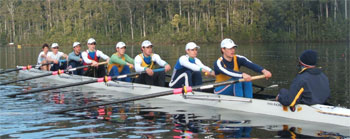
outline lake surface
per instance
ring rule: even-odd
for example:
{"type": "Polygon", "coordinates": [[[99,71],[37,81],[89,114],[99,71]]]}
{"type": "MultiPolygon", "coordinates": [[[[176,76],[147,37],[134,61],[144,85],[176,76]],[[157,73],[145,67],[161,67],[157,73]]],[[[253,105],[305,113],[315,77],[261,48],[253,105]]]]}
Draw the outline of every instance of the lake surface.
{"type": "MultiPolygon", "coordinates": [[[[22,96],[15,98],[8,98],[4,95],[20,92],[24,89],[35,88],[41,88],[59,84],[42,80],[33,80],[0,87],[0,138],[14,137],[19,138],[58,138],[62,137],[121,138],[223,138],[250,137],[268,138],[289,137],[337,137],[345,136],[349,137],[350,129],[344,129],[338,133],[327,126],[315,124],[310,128],[310,124],[273,117],[239,112],[228,112],[224,110],[209,108],[204,112],[194,106],[165,101],[161,99],[151,99],[110,106],[91,109],[84,112],[79,112],[63,115],[50,115],[43,112],[79,105],[86,105],[103,101],[96,94],[104,91],[92,88],[75,87],[50,91],[44,93],[22,96]],[[154,108],[148,105],[150,101],[159,103],[159,107],[154,108]],[[169,113],[168,109],[176,109],[178,113],[169,113]],[[257,121],[265,121],[267,123],[253,124],[257,121]],[[229,116],[231,118],[223,118],[229,116]]],[[[332,96],[329,102],[334,105],[350,108],[350,45],[345,43],[328,43],[324,44],[314,43],[287,43],[262,44],[239,44],[237,53],[245,56],[252,61],[271,71],[274,77],[269,80],[258,80],[253,83],[263,86],[278,84],[279,88],[268,89],[261,93],[275,96],[280,88],[288,88],[292,80],[298,72],[297,59],[301,52],[307,49],[316,50],[319,54],[319,65],[329,77],[332,96]]],[[[13,68],[17,65],[35,64],[41,47],[30,47],[22,46],[21,50],[15,47],[0,47],[0,69],[13,68]]],[[[158,53],[165,60],[173,66],[176,62],[178,57],[185,54],[184,45],[154,46],[154,52],[158,53]]],[[[219,44],[201,44],[198,57],[206,65],[211,67],[216,59],[221,56],[219,44]]],[[[98,49],[109,55],[113,54],[115,50],[115,45],[96,45],[98,49]]],[[[19,79],[17,72],[0,75],[1,82],[19,79]]],[[[140,53],[140,45],[127,46],[127,54],[133,57],[140,53]]],[[[72,51],[70,46],[60,46],[60,51],[67,53],[72,51]]],[[[257,74],[242,67],[242,71],[255,75],[257,74]]]]}

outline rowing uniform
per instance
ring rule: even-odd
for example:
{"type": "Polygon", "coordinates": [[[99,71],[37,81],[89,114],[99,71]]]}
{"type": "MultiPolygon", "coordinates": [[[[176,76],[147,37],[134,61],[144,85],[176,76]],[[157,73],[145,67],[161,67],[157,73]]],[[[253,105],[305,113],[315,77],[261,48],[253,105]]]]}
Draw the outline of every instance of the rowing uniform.
{"type": "MultiPolygon", "coordinates": [[[[80,61],[81,58],[82,60],[81,52],[79,52],[78,56],[74,51],[72,52],[68,55],[68,64],[70,68],[74,68],[78,67],[83,66],[83,61],[80,61]]],[[[73,74],[78,75],[83,75],[83,69],[80,69],[73,71],[73,74]]]]}
{"type": "MultiPolygon", "coordinates": [[[[112,55],[109,62],[107,71],[108,71],[109,76],[116,76],[121,75],[128,74],[130,73],[130,69],[127,63],[134,64],[134,60],[126,54],[125,54],[121,57],[119,57],[117,53],[116,53],[112,55]]],[[[118,80],[122,81],[131,82],[131,78],[129,77],[125,78],[119,79],[118,80]]]]}
{"type": "MultiPolygon", "coordinates": [[[[134,60],[135,66],[135,71],[138,72],[142,72],[146,70],[147,68],[154,69],[156,64],[162,67],[163,67],[169,64],[168,63],[161,59],[159,55],[157,54],[153,54],[153,52],[150,56],[146,57],[145,57],[142,52],[141,54],[137,55],[134,60]]],[[[154,72],[153,76],[149,76],[148,74],[144,73],[139,76],[135,81],[136,83],[140,83],[144,84],[160,86],[165,86],[165,72],[163,71],[159,72],[154,72]]]]}
{"type": "MultiPolygon", "coordinates": [[[[214,64],[214,69],[216,76],[216,82],[221,82],[229,80],[237,80],[243,78],[242,74],[239,70],[241,66],[244,66],[256,72],[261,73],[263,69],[263,68],[258,65],[253,63],[245,57],[239,55],[235,55],[230,63],[229,61],[228,61],[222,57],[219,58],[214,64]]],[[[230,95],[242,97],[252,98],[253,96],[252,82],[240,82],[242,83],[237,83],[229,85],[225,85],[217,87],[214,89],[214,93],[217,94],[230,95]]]]}
{"type": "Polygon", "coordinates": [[[184,55],[180,57],[175,65],[174,70],[172,75],[171,80],[169,83],[169,87],[174,88],[178,88],[184,86],[192,86],[201,85],[202,83],[202,79],[201,70],[204,69],[208,71],[212,71],[212,69],[202,64],[202,62],[197,58],[193,58],[188,56],[188,55],[184,55]]]}
{"type": "MultiPolygon", "coordinates": [[[[52,64],[50,70],[52,71],[56,71],[60,69],[66,69],[67,65],[66,67],[67,61],[63,61],[65,62],[58,62],[58,64],[52,64]]],[[[59,61],[64,54],[64,53],[59,51],[59,53],[58,51],[55,55],[53,52],[48,52],[47,57],[51,58],[51,59],[59,61]]]]}
{"type": "MultiPolygon", "coordinates": [[[[82,55],[81,53],[84,63],[83,61],[83,65],[91,65],[92,61],[100,62],[99,61],[99,59],[102,58],[105,60],[106,60],[110,57],[106,55],[103,52],[98,50],[90,52],[91,51],[87,50],[83,52],[82,51],[82,55]]],[[[84,71],[86,76],[95,77],[102,77],[106,75],[105,69],[104,65],[99,65],[98,68],[94,67],[84,68],[84,71]]]]}
{"type": "Polygon", "coordinates": [[[289,90],[285,89],[281,89],[278,96],[278,100],[282,105],[287,106],[294,106],[297,104],[305,104],[309,105],[318,104],[325,104],[328,99],[330,96],[329,80],[328,80],[327,76],[323,73],[321,69],[317,68],[303,68],[305,69],[301,70],[292,83],[289,90]]]}

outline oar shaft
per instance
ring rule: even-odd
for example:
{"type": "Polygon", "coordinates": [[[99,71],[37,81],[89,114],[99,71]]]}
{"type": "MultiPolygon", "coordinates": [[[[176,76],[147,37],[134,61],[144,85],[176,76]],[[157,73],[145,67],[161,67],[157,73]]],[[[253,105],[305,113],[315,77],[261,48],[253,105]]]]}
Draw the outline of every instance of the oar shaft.
{"type": "MultiPolygon", "coordinates": [[[[83,66],[82,66],[70,69],[67,69],[67,72],[69,72],[81,69],[86,68],[92,65],[85,65],[83,66]]],[[[109,64],[106,62],[107,61],[98,63],[98,65],[100,65],[109,64]]]]}
{"type": "Polygon", "coordinates": [[[69,87],[81,85],[97,82],[97,79],[92,79],[94,80],[90,80],[74,83],[68,84],[60,86],[57,86],[46,88],[35,89],[31,90],[18,93],[14,94],[7,95],[7,97],[16,97],[18,95],[32,94],[37,93],[44,91],[52,90],[57,89],[69,87]]]}
{"type": "Polygon", "coordinates": [[[20,68],[8,69],[0,72],[0,74],[2,74],[15,71],[24,70],[28,70],[32,68],[35,68],[37,66],[43,66],[48,65],[53,63],[51,61],[50,63],[46,63],[39,65],[34,65],[22,66],[25,68],[20,68]]]}
{"type": "Polygon", "coordinates": [[[48,76],[53,74],[51,73],[48,73],[44,74],[36,76],[25,78],[13,81],[6,82],[2,83],[0,83],[0,85],[5,85],[18,82],[20,81],[24,81],[34,79],[43,77],[48,76]]]}
{"type": "MultiPolygon", "coordinates": [[[[92,65],[85,65],[83,66],[82,66],[72,69],[61,70],[57,71],[53,71],[52,73],[48,73],[41,75],[31,77],[17,80],[13,81],[6,82],[4,83],[0,83],[0,85],[5,85],[18,82],[20,81],[24,81],[34,79],[48,76],[53,75],[57,75],[57,73],[59,74],[67,72],[73,71],[84,68],[91,66],[92,65]]],[[[106,62],[103,62],[99,63],[99,65],[108,63],[106,62]]]]}
{"type": "MultiPolygon", "coordinates": [[[[86,81],[85,81],[74,83],[59,86],[44,88],[31,90],[29,91],[24,91],[19,93],[7,95],[7,97],[11,97],[13,98],[17,96],[17,95],[21,95],[37,93],[39,92],[51,90],[63,88],[75,86],[87,84],[98,82],[111,81],[109,80],[119,79],[123,78],[130,77],[144,73],[144,70],[143,72],[139,72],[122,75],[116,76],[110,77],[112,76],[107,76],[107,78],[103,77],[103,78],[94,79],[86,81]]],[[[162,68],[153,70],[155,72],[165,71],[164,70],[164,68],[162,68]]]]}
{"type": "Polygon", "coordinates": [[[15,68],[17,69],[11,69],[5,70],[0,72],[0,74],[11,72],[21,70],[20,68],[15,68]]]}

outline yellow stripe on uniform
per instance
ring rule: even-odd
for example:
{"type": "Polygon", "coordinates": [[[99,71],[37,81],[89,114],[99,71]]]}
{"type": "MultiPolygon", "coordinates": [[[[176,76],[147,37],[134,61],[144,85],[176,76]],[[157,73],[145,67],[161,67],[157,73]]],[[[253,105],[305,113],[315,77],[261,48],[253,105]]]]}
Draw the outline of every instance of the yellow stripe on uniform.
{"type": "MultiPolygon", "coordinates": [[[[232,78],[232,77],[222,73],[219,74],[214,77],[216,77],[216,81],[214,82],[221,82],[226,81],[232,78]]],[[[237,60],[237,56],[235,54],[233,58],[234,66],[233,70],[237,72],[239,72],[239,68],[237,60]]],[[[221,57],[217,60],[221,61],[222,65],[223,64],[224,68],[226,68],[228,67],[224,64],[226,63],[223,63],[223,58],[221,57]]]]}
{"type": "MultiPolygon", "coordinates": [[[[109,74],[110,70],[114,67],[112,66],[116,66],[118,68],[118,72],[120,73],[124,67],[125,66],[117,63],[110,63],[112,64],[108,64],[107,69],[107,74],[109,74]]],[[[125,57],[123,54],[122,59],[123,60],[125,61],[125,57]]],[[[112,55],[116,55],[118,57],[117,53],[116,53],[114,54],[112,55]]]]}
{"type": "Polygon", "coordinates": [[[309,68],[303,68],[300,72],[299,70],[299,74],[303,72],[309,68]]]}
{"type": "Polygon", "coordinates": [[[301,88],[294,99],[290,105],[290,106],[294,106],[296,102],[299,98],[302,93],[303,93],[304,89],[305,88],[301,88]]]}
{"type": "MultiPolygon", "coordinates": [[[[154,62],[151,60],[151,63],[150,64],[148,64],[144,60],[143,54],[139,54],[140,57],[142,58],[142,63],[141,63],[141,67],[147,67],[147,68],[153,69],[155,67],[153,66],[154,65],[154,62]]],[[[150,56],[153,57],[153,53],[150,56]]],[[[152,59],[152,58],[151,59],[152,59]]]]}

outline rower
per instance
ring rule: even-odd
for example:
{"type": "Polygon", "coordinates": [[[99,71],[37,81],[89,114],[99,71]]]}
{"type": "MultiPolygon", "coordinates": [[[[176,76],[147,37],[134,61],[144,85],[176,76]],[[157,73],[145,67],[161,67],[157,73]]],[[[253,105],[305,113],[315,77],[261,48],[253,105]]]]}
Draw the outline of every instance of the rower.
{"type": "Polygon", "coordinates": [[[50,62],[53,62],[53,65],[51,65],[50,70],[51,71],[56,71],[60,69],[66,69],[67,65],[66,67],[67,61],[62,62],[60,62],[61,57],[65,58],[67,60],[68,58],[68,56],[62,52],[58,51],[59,47],[58,43],[52,43],[51,48],[51,52],[48,52],[47,57],[50,62]]]}
{"type": "MultiPolygon", "coordinates": [[[[42,48],[42,52],[40,52],[37,60],[37,65],[45,64],[49,62],[47,59],[47,55],[49,51],[49,45],[45,43],[46,44],[43,44],[42,48]]],[[[43,70],[47,70],[45,71],[49,70],[50,66],[51,65],[43,65],[45,66],[40,66],[40,68],[38,69],[43,70]]]]}
{"type": "Polygon", "coordinates": [[[293,107],[297,104],[305,104],[309,105],[318,104],[325,104],[330,96],[330,92],[329,81],[326,75],[322,71],[321,69],[316,67],[317,61],[317,52],[310,50],[306,50],[299,56],[299,63],[300,71],[293,81],[291,85],[289,90],[282,88],[276,98],[281,104],[285,106],[289,106],[293,107]]]}
{"type": "Polygon", "coordinates": [[[145,40],[144,42],[143,40],[141,47],[142,53],[136,56],[135,59],[135,70],[136,72],[140,72],[144,71],[147,72],[142,74],[134,81],[137,83],[160,86],[165,86],[165,72],[169,71],[171,68],[169,64],[163,60],[162,60],[158,54],[153,53],[152,49],[153,45],[152,44],[149,40],[145,40]],[[155,72],[154,74],[153,70],[151,70],[155,68],[155,64],[156,62],[159,66],[164,67],[165,71],[161,72],[155,72]]]}
{"type": "MultiPolygon", "coordinates": [[[[108,72],[109,76],[116,76],[120,75],[129,74],[131,69],[135,66],[133,66],[134,62],[134,59],[133,59],[126,54],[125,55],[126,48],[126,44],[123,42],[118,42],[116,45],[116,53],[115,53],[112,55],[108,65],[108,72]]],[[[119,79],[118,80],[129,82],[131,82],[131,78],[129,77],[125,78],[119,79]]]]}
{"type": "Polygon", "coordinates": [[[84,74],[85,76],[96,77],[102,77],[106,75],[105,66],[103,65],[98,65],[99,59],[102,58],[107,61],[108,64],[109,60],[109,56],[106,55],[101,51],[95,49],[96,46],[96,42],[94,38],[89,38],[87,44],[89,49],[83,52],[82,51],[83,65],[92,65],[88,68],[84,68],[84,74]]]}
{"type": "MultiPolygon", "coordinates": [[[[74,68],[78,67],[83,66],[83,62],[81,54],[81,44],[78,42],[74,42],[73,45],[73,52],[71,52],[68,56],[68,63],[70,68],[74,68]]],[[[73,71],[73,74],[78,75],[83,75],[83,69],[80,69],[73,71]]]]}
{"type": "Polygon", "coordinates": [[[217,87],[214,89],[214,93],[219,94],[226,95],[230,95],[242,97],[252,98],[253,96],[253,92],[251,80],[251,76],[249,74],[241,72],[239,70],[241,66],[244,66],[256,72],[261,73],[265,75],[266,79],[270,78],[272,76],[270,72],[268,70],[264,69],[260,66],[252,62],[245,57],[240,55],[236,55],[236,52],[237,46],[233,41],[233,40],[227,38],[221,41],[221,49],[222,55],[214,64],[214,69],[216,76],[216,82],[220,82],[230,80],[237,80],[242,78],[247,82],[238,83],[230,85],[226,85],[217,87]]]}
{"type": "Polygon", "coordinates": [[[201,72],[215,76],[215,74],[213,70],[207,66],[204,65],[197,57],[198,50],[200,47],[193,42],[190,42],[186,44],[186,48],[185,48],[187,55],[184,55],[180,57],[174,67],[173,73],[171,79],[169,83],[169,87],[174,88],[178,88],[184,86],[192,86],[201,85],[202,83],[202,77],[201,72]]]}

